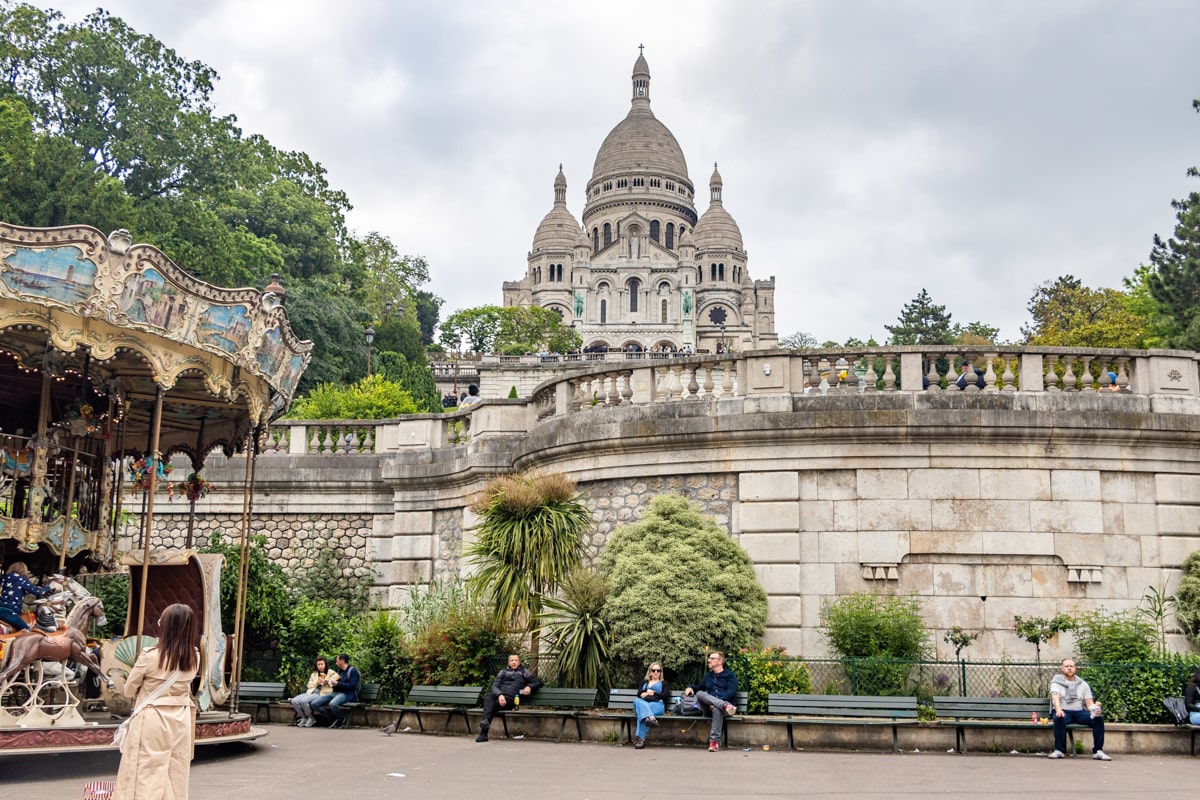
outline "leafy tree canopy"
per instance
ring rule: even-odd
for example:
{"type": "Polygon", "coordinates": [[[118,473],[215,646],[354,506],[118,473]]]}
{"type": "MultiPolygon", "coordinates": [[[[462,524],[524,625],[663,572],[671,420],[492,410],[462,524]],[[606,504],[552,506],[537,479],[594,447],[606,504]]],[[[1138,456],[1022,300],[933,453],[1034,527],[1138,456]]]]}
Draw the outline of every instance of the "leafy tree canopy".
{"type": "Polygon", "coordinates": [[[781,337],[779,341],[779,347],[783,349],[791,349],[795,350],[816,348],[820,346],[818,341],[815,336],[807,332],[802,331],[798,331],[791,334],[781,337]]]}
{"type": "Polygon", "coordinates": [[[348,388],[330,384],[322,384],[295,402],[288,416],[300,419],[386,419],[417,412],[417,407],[410,393],[403,389],[400,384],[389,380],[383,375],[375,374],[348,388]]]}
{"type": "Polygon", "coordinates": [[[1022,326],[1022,332],[1029,344],[1085,347],[1142,348],[1149,334],[1148,320],[1131,310],[1131,297],[1124,292],[1111,288],[1093,289],[1085,286],[1073,276],[1065,275],[1037,287],[1028,305],[1033,321],[1031,326],[1022,326]]]}
{"type": "Polygon", "coordinates": [[[477,352],[525,353],[530,352],[567,352],[579,349],[583,343],[579,334],[562,320],[556,312],[540,307],[502,307],[490,305],[456,311],[442,323],[439,337],[442,344],[452,349],[459,349],[455,343],[477,352]]]}
{"type": "MultiPolygon", "coordinates": [[[[1149,260],[1155,271],[1147,277],[1147,285],[1162,314],[1172,321],[1174,331],[1167,342],[1170,346],[1195,350],[1200,349],[1200,192],[1191,192],[1185,199],[1172,201],[1172,205],[1176,211],[1176,224],[1173,236],[1165,241],[1156,234],[1149,260]]],[[[1200,169],[1194,166],[1186,170],[1189,177],[1200,177],[1200,169]]],[[[1200,100],[1195,100],[1192,106],[1200,112],[1200,100]]]]}
{"type": "Polygon", "coordinates": [[[644,664],[657,659],[670,669],[695,664],[704,650],[717,649],[730,652],[757,645],[763,635],[766,617],[766,594],[757,581],[749,555],[716,524],[702,516],[683,496],[666,494],[653,498],[642,521],[614,529],[600,560],[601,571],[611,581],[611,592],[602,612],[612,638],[613,656],[644,664]]]}
{"type": "Polygon", "coordinates": [[[918,295],[909,303],[903,306],[896,325],[884,325],[890,334],[889,344],[898,345],[952,344],[955,336],[951,326],[951,315],[946,311],[945,306],[934,304],[926,290],[922,289],[918,295]]]}

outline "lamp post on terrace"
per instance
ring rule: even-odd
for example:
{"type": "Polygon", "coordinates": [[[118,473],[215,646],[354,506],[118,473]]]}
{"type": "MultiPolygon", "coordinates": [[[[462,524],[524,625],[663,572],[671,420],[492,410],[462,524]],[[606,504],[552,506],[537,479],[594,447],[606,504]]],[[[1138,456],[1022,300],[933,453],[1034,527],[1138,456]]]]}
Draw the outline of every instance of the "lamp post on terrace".
{"type": "Polygon", "coordinates": [[[365,335],[368,347],[367,354],[367,377],[370,378],[372,374],[371,363],[371,354],[372,346],[375,336],[375,331],[372,327],[368,327],[365,332],[365,335]]]}
{"type": "Polygon", "coordinates": [[[456,407],[459,400],[458,377],[459,379],[459,368],[461,357],[461,339],[457,337],[451,343],[454,348],[454,386],[453,390],[456,407]]]}

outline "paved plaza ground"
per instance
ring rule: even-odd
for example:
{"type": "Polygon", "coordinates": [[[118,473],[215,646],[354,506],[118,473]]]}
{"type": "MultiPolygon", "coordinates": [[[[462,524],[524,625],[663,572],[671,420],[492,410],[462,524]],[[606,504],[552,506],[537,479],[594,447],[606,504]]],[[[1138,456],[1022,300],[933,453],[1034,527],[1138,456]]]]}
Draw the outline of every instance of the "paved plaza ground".
{"type": "MultiPolygon", "coordinates": [[[[323,797],[335,800],[417,798],[571,799],[660,798],[902,798],[957,797],[977,799],[1045,796],[1130,799],[1195,798],[1200,784],[1200,757],[1115,756],[1106,764],[1083,757],[1052,762],[1044,756],[928,753],[805,752],[728,750],[714,755],[698,747],[653,746],[641,751],[615,744],[496,739],[479,745],[471,737],[400,733],[389,738],[373,730],[298,729],[274,724],[256,743],[199,748],[192,770],[190,800],[274,800],[323,797]]],[[[0,797],[80,799],[85,781],[114,778],[120,755],[114,753],[0,758],[0,797]]]]}

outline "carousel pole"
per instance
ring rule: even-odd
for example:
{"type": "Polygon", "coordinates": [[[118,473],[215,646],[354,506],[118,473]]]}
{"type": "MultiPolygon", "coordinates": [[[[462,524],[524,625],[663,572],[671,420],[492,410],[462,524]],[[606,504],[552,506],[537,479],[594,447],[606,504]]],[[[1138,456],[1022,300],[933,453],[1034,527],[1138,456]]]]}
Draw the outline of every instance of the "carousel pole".
{"type": "MultiPolygon", "coordinates": [[[[193,464],[193,474],[198,476],[203,467],[203,460],[206,454],[202,453],[205,422],[205,417],[200,417],[199,428],[197,437],[196,456],[200,461],[199,465],[193,464]]],[[[189,514],[185,545],[186,550],[193,548],[193,538],[195,514],[195,501],[189,497],[189,514]]]]}
{"type": "Polygon", "coordinates": [[[246,452],[246,469],[244,481],[243,513],[241,543],[239,562],[239,577],[235,610],[235,644],[231,678],[233,689],[230,701],[230,714],[236,713],[238,709],[239,693],[244,656],[245,609],[248,591],[249,567],[250,522],[254,487],[254,470],[257,453],[257,428],[253,428],[247,433],[246,452]]]}
{"type": "Polygon", "coordinates": [[[164,391],[160,384],[156,389],[156,394],[151,421],[151,447],[149,459],[149,484],[146,490],[147,497],[142,529],[143,548],[142,569],[139,597],[137,636],[135,652],[141,653],[145,618],[146,597],[150,564],[150,533],[153,521],[154,496],[157,486],[157,475],[161,456],[158,451],[160,436],[164,391]]]}
{"type": "Polygon", "coordinates": [[[58,574],[65,574],[65,563],[72,517],[72,510],[74,502],[75,487],[79,450],[77,440],[72,447],[70,466],[68,472],[69,477],[66,506],[66,512],[64,516],[62,538],[60,544],[60,550],[58,568],[58,574]]]}

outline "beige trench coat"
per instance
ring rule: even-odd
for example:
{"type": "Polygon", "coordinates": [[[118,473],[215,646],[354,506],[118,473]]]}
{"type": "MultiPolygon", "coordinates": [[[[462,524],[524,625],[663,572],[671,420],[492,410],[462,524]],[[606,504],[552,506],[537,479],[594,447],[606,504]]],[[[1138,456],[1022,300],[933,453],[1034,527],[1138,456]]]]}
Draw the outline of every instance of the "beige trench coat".
{"type": "MultiPolygon", "coordinates": [[[[192,758],[195,720],[195,708],[190,690],[191,683],[197,673],[200,656],[197,652],[197,669],[181,674],[168,690],[133,718],[129,727],[112,800],[187,800],[190,763],[192,758]]],[[[133,700],[134,708],[169,678],[172,671],[158,666],[158,647],[143,649],[130,673],[124,688],[125,695],[133,700]]]]}

